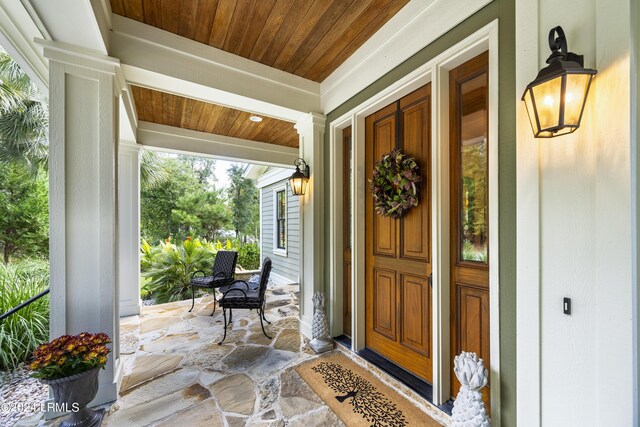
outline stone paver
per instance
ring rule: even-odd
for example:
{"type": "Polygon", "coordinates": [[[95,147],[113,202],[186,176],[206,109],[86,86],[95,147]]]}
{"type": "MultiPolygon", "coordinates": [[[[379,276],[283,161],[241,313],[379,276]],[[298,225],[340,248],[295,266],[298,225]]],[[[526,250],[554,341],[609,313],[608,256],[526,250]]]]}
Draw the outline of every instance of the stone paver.
{"type": "Polygon", "coordinates": [[[207,399],[181,412],[167,418],[154,426],[157,427],[167,427],[184,426],[188,425],[190,427],[221,427],[224,425],[222,419],[221,413],[217,408],[214,399],[207,399]]]}
{"type": "MultiPolygon", "coordinates": [[[[298,307],[299,289],[297,285],[281,285],[268,288],[266,317],[272,324],[265,324],[265,330],[274,339],[268,339],[263,334],[256,311],[236,310],[233,314],[233,323],[229,326],[225,342],[218,346],[223,334],[222,310],[218,308],[214,316],[210,316],[213,306],[210,294],[197,300],[193,312],[189,313],[191,300],[141,308],[142,314],[121,319],[121,345],[124,376],[118,401],[109,407],[103,425],[108,427],[151,426],[167,427],[174,426],[256,426],[273,427],[296,426],[339,426],[343,424],[295,371],[295,366],[317,356],[308,346],[308,340],[299,333],[298,307]]],[[[39,416],[29,420],[30,424],[24,425],[57,426],[62,419],[46,422],[39,416]]]]}
{"type": "Polygon", "coordinates": [[[211,392],[215,395],[219,405],[223,411],[247,415],[253,414],[256,399],[254,382],[246,375],[241,374],[226,377],[213,384],[210,388],[211,392]]]}
{"type": "Polygon", "coordinates": [[[121,387],[121,391],[126,391],[132,387],[143,383],[154,377],[166,374],[176,369],[183,357],[179,356],[153,355],[143,355],[135,359],[135,364],[132,372],[124,378],[121,387]]]}
{"type": "Polygon", "coordinates": [[[298,352],[300,349],[300,344],[301,340],[299,331],[292,329],[284,329],[278,336],[276,341],[274,345],[275,348],[281,350],[285,350],[293,352],[298,352]]]}

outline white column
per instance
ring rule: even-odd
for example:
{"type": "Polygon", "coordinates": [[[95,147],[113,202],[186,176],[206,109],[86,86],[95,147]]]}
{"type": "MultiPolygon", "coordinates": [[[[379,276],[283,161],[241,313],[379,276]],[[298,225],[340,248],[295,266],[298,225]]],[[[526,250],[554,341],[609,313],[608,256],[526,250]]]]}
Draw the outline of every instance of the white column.
{"type": "Polygon", "coordinates": [[[50,329],[51,339],[64,334],[77,334],[84,331],[107,333],[112,339],[112,350],[105,370],[100,371],[98,393],[91,406],[117,400],[120,376],[119,341],[117,231],[117,181],[118,101],[122,86],[118,60],[85,49],[53,42],[40,41],[49,60],[50,84],[49,98],[50,102],[49,168],[50,176],[50,264],[51,268],[50,329]]]}
{"type": "Polygon", "coordinates": [[[141,302],[140,295],[140,260],[139,256],[140,220],[140,181],[139,176],[140,146],[130,142],[120,142],[118,157],[118,232],[119,240],[118,245],[119,291],[120,317],[136,315],[140,313],[141,302]]]}
{"type": "Polygon", "coordinates": [[[310,167],[310,177],[306,193],[302,198],[300,206],[302,223],[301,232],[302,240],[300,298],[300,332],[310,338],[313,312],[312,296],[315,290],[325,291],[324,276],[324,211],[323,207],[324,197],[324,136],[326,116],[310,112],[305,118],[296,123],[295,127],[299,135],[300,155],[310,167]]]}

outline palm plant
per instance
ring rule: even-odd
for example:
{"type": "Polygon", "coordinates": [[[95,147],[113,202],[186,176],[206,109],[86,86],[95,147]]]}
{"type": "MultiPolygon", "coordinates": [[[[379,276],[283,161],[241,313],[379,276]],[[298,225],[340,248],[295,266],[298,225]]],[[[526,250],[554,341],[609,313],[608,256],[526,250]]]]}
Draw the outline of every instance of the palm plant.
{"type": "Polygon", "coordinates": [[[148,150],[142,150],[140,160],[140,176],[141,184],[148,187],[154,187],[167,180],[170,176],[170,170],[163,159],[158,156],[156,152],[148,150]]]}
{"type": "Polygon", "coordinates": [[[145,289],[149,291],[156,303],[164,303],[189,298],[190,280],[193,273],[199,270],[207,271],[212,268],[214,256],[217,251],[215,245],[204,240],[188,238],[182,242],[174,244],[168,239],[159,246],[154,248],[144,241],[141,246],[143,275],[151,280],[145,285],[145,289]]]}
{"type": "Polygon", "coordinates": [[[0,50],[0,161],[24,163],[34,174],[40,168],[46,168],[48,155],[48,127],[49,121],[47,99],[30,80],[17,64],[6,52],[0,50]]]}

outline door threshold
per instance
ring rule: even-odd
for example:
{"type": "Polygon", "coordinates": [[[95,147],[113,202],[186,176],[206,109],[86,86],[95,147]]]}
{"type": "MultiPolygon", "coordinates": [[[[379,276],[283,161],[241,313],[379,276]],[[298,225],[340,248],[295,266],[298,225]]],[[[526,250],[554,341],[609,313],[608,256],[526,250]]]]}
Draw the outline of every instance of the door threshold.
{"type": "MultiPolygon", "coordinates": [[[[376,366],[392,377],[399,381],[415,392],[421,397],[451,417],[453,406],[453,402],[451,399],[441,405],[437,405],[433,404],[433,392],[432,385],[395,364],[384,357],[369,349],[366,348],[357,352],[358,355],[370,363],[376,366]]],[[[337,338],[336,341],[340,342],[337,338]]]]}
{"type": "Polygon", "coordinates": [[[350,337],[344,334],[333,338],[336,342],[344,347],[350,351],[351,351],[352,346],[352,342],[350,337]]]}

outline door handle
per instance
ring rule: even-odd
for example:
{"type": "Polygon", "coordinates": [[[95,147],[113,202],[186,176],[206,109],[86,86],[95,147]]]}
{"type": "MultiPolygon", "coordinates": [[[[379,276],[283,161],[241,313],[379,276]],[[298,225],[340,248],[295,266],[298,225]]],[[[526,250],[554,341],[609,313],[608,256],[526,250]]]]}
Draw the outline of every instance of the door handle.
{"type": "Polygon", "coordinates": [[[430,287],[434,286],[433,285],[433,274],[431,273],[428,278],[428,282],[430,287]]]}

